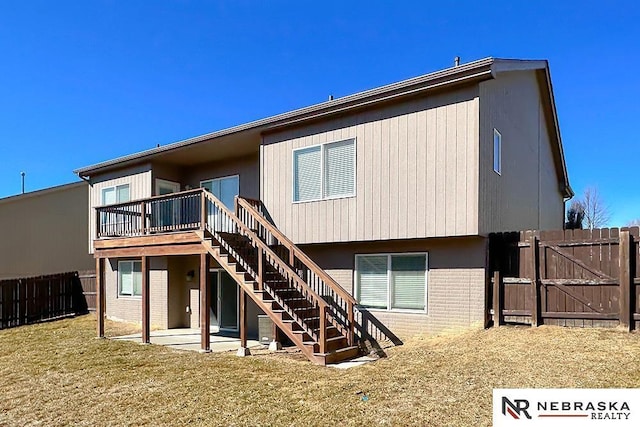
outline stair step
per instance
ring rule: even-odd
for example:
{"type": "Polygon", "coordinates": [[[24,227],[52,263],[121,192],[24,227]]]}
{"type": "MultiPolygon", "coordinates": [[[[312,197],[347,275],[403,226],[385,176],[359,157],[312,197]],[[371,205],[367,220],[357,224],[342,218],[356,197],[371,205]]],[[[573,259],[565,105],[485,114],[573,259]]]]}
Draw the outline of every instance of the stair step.
{"type": "Polygon", "coordinates": [[[335,363],[342,361],[354,358],[359,354],[359,348],[356,346],[352,346],[350,347],[345,347],[331,352],[323,353],[314,353],[314,356],[323,359],[326,364],[335,363]]]}
{"type": "MultiPolygon", "coordinates": [[[[251,238],[239,232],[235,233],[219,233],[218,237],[209,240],[204,232],[201,237],[206,248],[224,267],[240,285],[246,289],[252,298],[267,310],[271,311],[270,315],[282,328],[284,332],[297,342],[310,359],[320,364],[333,363],[357,356],[359,349],[355,346],[348,347],[347,338],[342,334],[341,329],[333,325],[328,318],[323,334],[326,338],[324,353],[319,353],[319,344],[314,338],[320,335],[320,314],[315,303],[304,296],[305,292],[296,287],[297,283],[287,278],[287,273],[282,273],[269,262],[265,262],[262,278],[265,289],[258,289],[258,284],[253,276],[257,270],[258,260],[257,252],[252,244],[251,238]]],[[[280,245],[272,248],[276,254],[282,258],[283,264],[288,264],[288,252],[285,247],[280,245]]],[[[304,270],[292,269],[305,280],[306,276],[301,274],[304,270]]],[[[260,230],[251,230],[257,234],[260,230]]]]}
{"type": "MultiPolygon", "coordinates": [[[[291,307],[293,311],[305,311],[314,310],[318,310],[318,308],[314,306],[307,306],[303,307],[291,307]]],[[[290,304],[286,304],[289,305],[290,307],[290,304]]]]}

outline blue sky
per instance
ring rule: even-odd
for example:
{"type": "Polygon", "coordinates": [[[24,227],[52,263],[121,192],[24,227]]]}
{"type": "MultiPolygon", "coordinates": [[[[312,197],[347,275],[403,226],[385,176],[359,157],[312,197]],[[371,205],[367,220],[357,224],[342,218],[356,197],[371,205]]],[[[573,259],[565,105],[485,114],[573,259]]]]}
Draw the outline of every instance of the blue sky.
{"type": "Polygon", "coordinates": [[[636,125],[640,120],[640,24],[640,6],[633,2],[494,1],[490,2],[364,2],[200,1],[0,1],[0,198],[20,192],[20,171],[26,171],[27,191],[73,181],[72,169],[326,100],[329,94],[342,96],[450,66],[456,54],[465,62],[489,56],[549,59],[571,183],[578,196],[587,185],[597,185],[614,214],[610,225],[620,225],[640,215],[637,163],[640,156],[640,138],[636,125]]]}

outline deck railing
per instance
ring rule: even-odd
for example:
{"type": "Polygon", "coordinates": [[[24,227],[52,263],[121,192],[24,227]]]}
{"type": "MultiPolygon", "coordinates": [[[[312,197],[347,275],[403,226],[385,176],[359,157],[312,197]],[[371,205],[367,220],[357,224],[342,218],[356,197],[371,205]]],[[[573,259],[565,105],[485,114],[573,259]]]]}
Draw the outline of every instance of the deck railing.
{"type": "Polygon", "coordinates": [[[96,209],[96,238],[119,237],[132,237],[158,233],[203,229],[202,202],[202,195],[203,189],[196,189],[182,192],[153,197],[141,200],[98,207],[96,209]]]}
{"type": "Polygon", "coordinates": [[[211,234],[243,267],[257,282],[259,289],[268,291],[301,326],[318,342],[320,352],[324,354],[327,343],[326,329],[331,323],[346,336],[350,345],[354,344],[354,317],[355,301],[351,295],[343,289],[265,218],[261,202],[237,197],[235,213],[230,210],[209,192],[202,188],[125,203],[96,207],[96,238],[145,236],[150,234],[192,230],[201,230],[211,234]],[[319,311],[319,328],[306,321],[280,299],[264,277],[269,267],[287,281],[289,288],[294,288],[319,311]],[[251,245],[248,254],[237,253],[232,243],[228,241],[229,235],[240,235],[250,240],[251,245]]]}

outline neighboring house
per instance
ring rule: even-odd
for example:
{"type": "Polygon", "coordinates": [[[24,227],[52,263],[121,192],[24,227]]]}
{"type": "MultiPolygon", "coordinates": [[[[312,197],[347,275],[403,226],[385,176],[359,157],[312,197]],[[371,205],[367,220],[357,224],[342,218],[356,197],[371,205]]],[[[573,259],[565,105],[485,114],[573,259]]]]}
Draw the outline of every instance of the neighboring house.
{"type": "Polygon", "coordinates": [[[93,257],[87,253],[86,244],[88,237],[88,194],[86,182],[77,182],[0,199],[0,265],[0,279],[28,277],[73,271],[92,270],[96,267],[93,257]]]}
{"type": "MultiPolygon", "coordinates": [[[[203,351],[209,348],[209,328],[239,332],[243,341],[257,330],[257,314],[264,312],[313,362],[326,363],[354,356],[356,340],[377,334],[400,337],[484,324],[487,242],[489,232],[529,229],[563,228],[564,201],[573,194],[569,186],[547,62],[487,58],[246,124],[79,169],[76,173],[90,182],[90,247],[96,258],[105,313],[112,318],[143,322],[143,340],[148,341],[149,323],[165,328],[201,327],[203,351]]],[[[104,334],[101,315],[98,334],[104,334]]]]}

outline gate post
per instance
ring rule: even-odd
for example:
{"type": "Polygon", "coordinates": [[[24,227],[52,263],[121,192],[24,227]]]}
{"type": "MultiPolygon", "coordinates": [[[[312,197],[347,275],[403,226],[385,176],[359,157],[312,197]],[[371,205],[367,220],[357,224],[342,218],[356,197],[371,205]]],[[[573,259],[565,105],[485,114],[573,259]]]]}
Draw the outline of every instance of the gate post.
{"type": "Polygon", "coordinates": [[[494,326],[499,326],[502,322],[501,288],[500,283],[500,272],[496,270],[493,276],[493,309],[494,313],[493,318],[494,326]]]}
{"type": "Polygon", "coordinates": [[[538,259],[539,243],[537,235],[532,235],[530,239],[531,258],[531,262],[530,266],[531,270],[531,306],[531,322],[532,326],[537,327],[540,323],[540,309],[539,286],[539,270],[538,259]]]}
{"type": "Polygon", "coordinates": [[[620,308],[619,315],[620,325],[624,327],[629,331],[633,330],[634,322],[633,315],[635,311],[633,305],[633,293],[635,286],[632,286],[631,265],[631,247],[630,234],[628,230],[624,230],[620,232],[619,241],[619,287],[620,295],[619,300],[620,308]]]}

